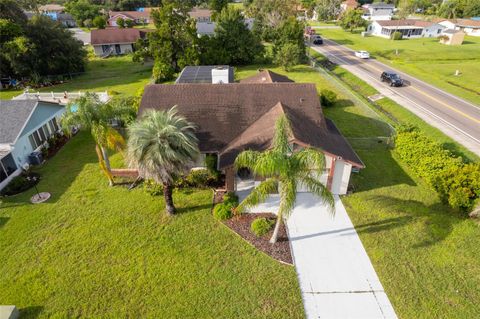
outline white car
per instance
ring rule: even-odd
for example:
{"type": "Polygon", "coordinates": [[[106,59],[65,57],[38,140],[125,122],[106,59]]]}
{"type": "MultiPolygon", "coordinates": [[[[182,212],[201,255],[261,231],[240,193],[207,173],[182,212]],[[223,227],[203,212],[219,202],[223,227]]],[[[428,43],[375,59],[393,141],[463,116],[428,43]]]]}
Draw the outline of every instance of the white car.
{"type": "Polygon", "coordinates": [[[368,52],[366,51],[355,51],[355,56],[362,59],[368,59],[370,56],[368,52]]]}

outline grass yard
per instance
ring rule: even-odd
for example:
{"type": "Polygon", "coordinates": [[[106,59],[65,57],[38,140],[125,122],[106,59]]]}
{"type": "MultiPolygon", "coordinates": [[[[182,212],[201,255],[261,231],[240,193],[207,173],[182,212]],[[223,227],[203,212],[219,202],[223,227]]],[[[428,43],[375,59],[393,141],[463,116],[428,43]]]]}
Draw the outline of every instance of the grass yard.
{"type": "MultiPolygon", "coordinates": [[[[2,304],[14,304],[21,310],[22,318],[75,318],[79,317],[118,318],[303,318],[303,309],[294,267],[283,265],[255,249],[213,218],[210,211],[212,196],[211,190],[190,190],[176,191],[174,198],[179,209],[179,215],[169,219],[163,214],[163,197],[152,197],[141,188],[129,191],[123,186],[109,187],[97,164],[93,141],[85,132],[75,137],[52,159],[39,170],[44,179],[38,184],[39,190],[52,192],[52,198],[46,203],[33,206],[27,202],[33,191],[3,200],[0,207],[0,299],[2,304]]],[[[121,165],[119,155],[112,157],[113,165],[121,165]]]]}
{"type": "Polygon", "coordinates": [[[374,57],[397,68],[458,96],[480,105],[480,82],[477,77],[480,72],[480,37],[466,36],[462,46],[451,46],[440,44],[436,38],[425,38],[394,41],[374,36],[363,37],[358,33],[352,33],[337,29],[322,29],[317,32],[329,39],[354,49],[367,50],[374,57]],[[461,72],[460,76],[454,76],[456,70],[461,72]]]}
{"type": "MultiPolygon", "coordinates": [[[[132,62],[131,55],[116,57],[111,57],[104,59],[90,56],[85,73],[75,77],[66,83],[39,89],[39,91],[43,92],[84,91],[108,91],[131,95],[135,94],[149,82],[151,74],[152,65],[143,65],[139,63],[132,62]]],[[[10,99],[15,96],[22,93],[22,90],[14,90],[0,91],[0,99],[10,99]]]]}
{"type": "MultiPolygon", "coordinates": [[[[364,105],[347,100],[332,108],[325,109],[325,114],[334,121],[353,146],[366,165],[365,169],[351,178],[356,192],[342,199],[399,318],[476,318],[480,312],[480,288],[480,228],[478,224],[454,212],[440,201],[436,193],[409,171],[386,145],[370,138],[378,135],[384,136],[389,133],[387,124],[366,110],[364,105]]],[[[298,82],[315,82],[320,89],[326,87],[336,91],[342,99],[347,98],[319,73],[303,66],[298,66],[291,72],[285,72],[280,69],[272,70],[286,75],[298,82]]],[[[418,118],[396,105],[387,106],[384,102],[384,107],[401,119],[417,124],[418,118]]],[[[255,72],[249,68],[238,70],[237,75],[243,77],[255,72]]],[[[438,141],[446,138],[442,133],[435,132],[438,141]]],[[[428,124],[420,123],[419,127],[424,130],[428,130],[428,124]]]]}

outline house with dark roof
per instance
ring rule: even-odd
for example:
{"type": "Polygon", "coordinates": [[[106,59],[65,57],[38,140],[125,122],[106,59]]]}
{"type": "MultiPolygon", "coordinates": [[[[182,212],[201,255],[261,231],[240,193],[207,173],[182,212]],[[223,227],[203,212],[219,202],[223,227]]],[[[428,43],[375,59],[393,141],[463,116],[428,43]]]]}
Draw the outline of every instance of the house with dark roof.
{"type": "Polygon", "coordinates": [[[446,27],[435,22],[412,19],[403,19],[399,20],[380,20],[374,21],[367,27],[367,32],[372,35],[386,38],[390,38],[393,33],[397,31],[402,33],[404,39],[412,38],[431,37],[438,37],[446,27]]]}
{"type": "Polygon", "coordinates": [[[147,109],[166,110],[176,106],[180,114],[196,125],[196,135],[199,141],[199,148],[204,156],[208,154],[217,156],[218,169],[225,173],[227,191],[235,190],[239,178],[234,167],[234,160],[240,152],[248,149],[262,151],[270,147],[274,135],[275,123],[279,116],[284,115],[290,120],[292,129],[291,144],[292,150],[310,147],[322,151],[326,157],[326,168],[320,178],[334,194],[346,194],[352,170],[363,168],[363,163],[333,123],[324,117],[315,84],[296,83],[284,76],[266,70],[240,82],[215,84],[207,83],[152,84],[145,87],[138,115],[141,116],[147,109]]]}
{"type": "Polygon", "coordinates": [[[134,51],[134,44],[138,39],[145,38],[148,31],[139,29],[129,28],[108,28],[104,29],[91,30],[91,44],[94,49],[95,55],[99,56],[120,55],[130,53],[134,51]]]}
{"type": "Polygon", "coordinates": [[[32,152],[41,148],[48,139],[60,129],[58,119],[65,110],[64,104],[43,101],[32,99],[24,100],[0,100],[0,189],[6,186],[9,181],[15,176],[19,174],[24,166],[29,163],[28,157],[32,152]]]}

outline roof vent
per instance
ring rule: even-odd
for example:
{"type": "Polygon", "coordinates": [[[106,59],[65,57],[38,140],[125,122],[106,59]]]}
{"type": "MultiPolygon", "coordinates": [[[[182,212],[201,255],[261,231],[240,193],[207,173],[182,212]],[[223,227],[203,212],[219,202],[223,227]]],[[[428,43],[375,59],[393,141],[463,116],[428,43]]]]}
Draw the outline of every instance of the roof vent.
{"type": "Polygon", "coordinates": [[[305,98],[300,98],[300,103],[304,102],[305,100],[305,98]]]}

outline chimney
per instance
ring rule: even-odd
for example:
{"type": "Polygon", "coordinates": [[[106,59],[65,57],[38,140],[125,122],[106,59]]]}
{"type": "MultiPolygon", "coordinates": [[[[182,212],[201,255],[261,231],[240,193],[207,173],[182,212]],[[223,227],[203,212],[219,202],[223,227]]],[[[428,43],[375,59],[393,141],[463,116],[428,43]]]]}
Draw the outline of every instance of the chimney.
{"type": "Polygon", "coordinates": [[[220,66],[222,67],[217,67],[213,68],[211,72],[212,74],[212,84],[230,83],[230,67],[226,66],[220,66]]]}

